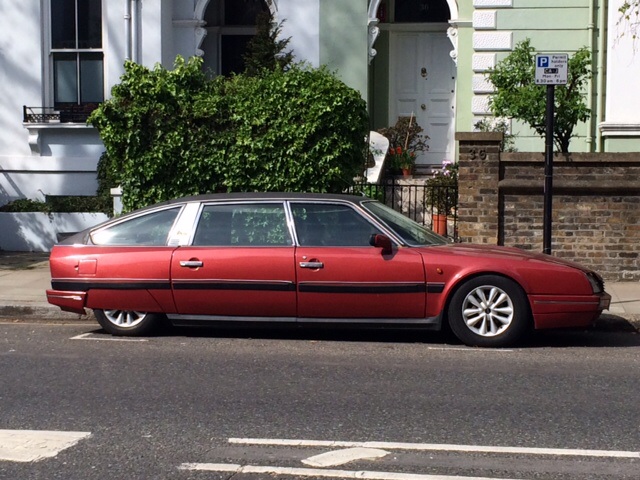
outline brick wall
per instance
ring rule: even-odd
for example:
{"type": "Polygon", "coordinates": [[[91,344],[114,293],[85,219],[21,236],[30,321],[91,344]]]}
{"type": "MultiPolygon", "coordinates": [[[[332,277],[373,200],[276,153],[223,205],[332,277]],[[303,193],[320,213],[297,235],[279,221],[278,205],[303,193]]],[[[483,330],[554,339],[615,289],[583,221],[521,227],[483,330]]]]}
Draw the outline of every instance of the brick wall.
{"type": "MultiPolygon", "coordinates": [[[[640,281],[640,153],[583,153],[555,156],[553,175],[552,255],[576,261],[597,270],[608,280],[629,281],[640,281]]],[[[543,153],[499,153],[500,133],[460,133],[456,136],[460,143],[458,229],[460,238],[465,241],[513,246],[541,253],[543,248],[544,158],[543,153]]]]}

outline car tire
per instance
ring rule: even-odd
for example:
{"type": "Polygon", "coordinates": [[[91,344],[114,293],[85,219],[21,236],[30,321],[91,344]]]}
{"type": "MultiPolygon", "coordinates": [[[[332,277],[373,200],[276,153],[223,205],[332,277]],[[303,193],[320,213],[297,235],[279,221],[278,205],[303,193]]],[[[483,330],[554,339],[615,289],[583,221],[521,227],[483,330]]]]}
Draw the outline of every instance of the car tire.
{"type": "Polygon", "coordinates": [[[532,324],[530,310],[527,298],[521,287],[510,279],[494,275],[485,275],[468,280],[459,287],[452,297],[448,310],[448,320],[452,331],[458,339],[469,346],[492,347],[503,347],[512,345],[521,339],[532,324]]]}
{"type": "Polygon", "coordinates": [[[163,315],[159,314],[144,312],[120,310],[95,309],[94,313],[98,322],[105,331],[113,335],[122,336],[136,336],[147,335],[153,332],[162,323],[163,315]]]}

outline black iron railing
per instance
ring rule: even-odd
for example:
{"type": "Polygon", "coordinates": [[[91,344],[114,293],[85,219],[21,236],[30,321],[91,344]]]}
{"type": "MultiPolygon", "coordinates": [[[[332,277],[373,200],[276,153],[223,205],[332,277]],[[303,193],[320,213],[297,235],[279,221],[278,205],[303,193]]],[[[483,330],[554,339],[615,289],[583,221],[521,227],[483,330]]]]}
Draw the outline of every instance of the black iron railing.
{"type": "Polygon", "coordinates": [[[355,186],[353,192],[357,194],[361,194],[377,200],[441,235],[448,237],[454,240],[458,240],[457,225],[457,186],[429,186],[417,180],[413,181],[402,181],[391,179],[381,183],[375,184],[362,183],[355,186]]]}
{"type": "Polygon", "coordinates": [[[91,104],[85,104],[81,105],[71,104],[62,105],[56,108],[52,107],[35,107],[23,106],[23,123],[85,123],[92,112],[97,108],[98,104],[93,103],[91,104]]]}

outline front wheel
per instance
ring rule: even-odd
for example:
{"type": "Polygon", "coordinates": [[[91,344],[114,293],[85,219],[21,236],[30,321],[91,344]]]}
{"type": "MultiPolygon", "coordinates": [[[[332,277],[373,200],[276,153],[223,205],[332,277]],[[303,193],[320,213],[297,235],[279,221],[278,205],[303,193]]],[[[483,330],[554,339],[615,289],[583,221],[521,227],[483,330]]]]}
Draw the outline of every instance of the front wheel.
{"type": "Polygon", "coordinates": [[[163,315],[145,312],[120,310],[95,309],[94,313],[98,322],[105,331],[113,335],[122,336],[131,336],[146,335],[152,332],[161,322],[163,315]]]}
{"type": "Polygon", "coordinates": [[[448,314],[449,324],[456,337],[464,343],[471,346],[494,347],[502,347],[511,345],[521,339],[531,324],[531,317],[527,297],[520,287],[515,282],[503,277],[492,275],[485,275],[467,281],[455,292],[449,305],[448,314]]]}

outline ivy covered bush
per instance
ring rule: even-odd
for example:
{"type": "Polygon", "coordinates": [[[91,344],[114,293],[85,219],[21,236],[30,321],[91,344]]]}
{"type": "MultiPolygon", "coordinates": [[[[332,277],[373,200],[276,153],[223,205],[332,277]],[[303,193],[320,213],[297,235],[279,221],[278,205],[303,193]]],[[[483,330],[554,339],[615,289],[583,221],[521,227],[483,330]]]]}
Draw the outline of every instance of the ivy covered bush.
{"type": "Polygon", "coordinates": [[[316,69],[297,64],[286,70],[264,71],[261,76],[238,75],[208,79],[202,71],[202,59],[194,57],[186,61],[179,56],[172,71],[158,65],[152,69],[130,62],[126,63],[121,82],[112,89],[112,97],[95,110],[88,121],[98,129],[106,149],[101,167],[114,184],[122,186],[124,210],[130,210],[172,198],[200,193],[243,191],[288,191],[339,192],[348,188],[364,167],[366,150],[365,137],[368,131],[368,118],[365,104],[358,92],[348,87],[325,68],[316,69]]]}

